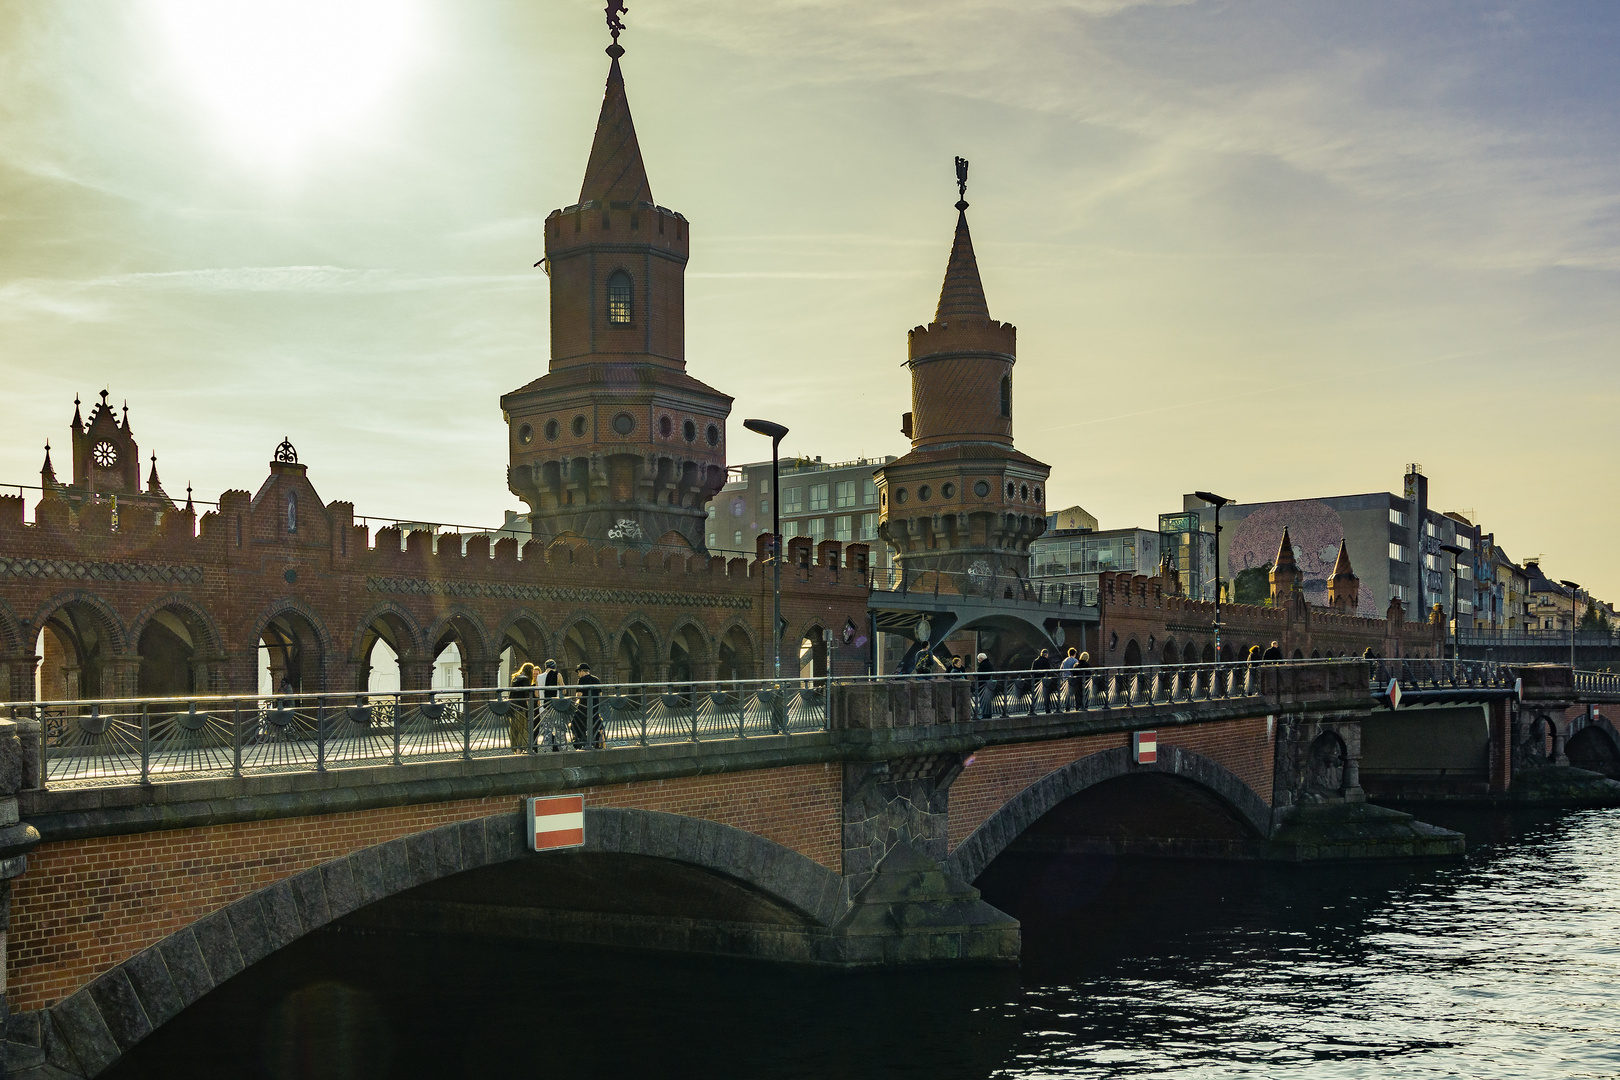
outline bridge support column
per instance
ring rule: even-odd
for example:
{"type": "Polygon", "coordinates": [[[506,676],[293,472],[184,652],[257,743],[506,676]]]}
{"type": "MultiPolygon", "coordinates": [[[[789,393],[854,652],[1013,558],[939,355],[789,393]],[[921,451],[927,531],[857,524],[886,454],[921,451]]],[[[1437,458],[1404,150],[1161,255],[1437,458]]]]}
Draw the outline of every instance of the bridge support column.
{"type": "Polygon", "coordinates": [[[1506,793],[1511,786],[1513,777],[1513,761],[1514,703],[1508,700],[1498,700],[1489,705],[1489,730],[1488,791],[1493,794],[1506,793]]]}
{"type": "Polygon", "coordinates": [[[0,1038],[9,1027],[9,1011],[5,983],[7,944],[11,903],[11,881],[26,870],[28,852],[40,842],[40,836],[33,826],[20,822],[17,797],[20,789],[37,785],[37,763],[31,778],[28,761],[16,722],[3,719],[0,723],[0,1038]]]}

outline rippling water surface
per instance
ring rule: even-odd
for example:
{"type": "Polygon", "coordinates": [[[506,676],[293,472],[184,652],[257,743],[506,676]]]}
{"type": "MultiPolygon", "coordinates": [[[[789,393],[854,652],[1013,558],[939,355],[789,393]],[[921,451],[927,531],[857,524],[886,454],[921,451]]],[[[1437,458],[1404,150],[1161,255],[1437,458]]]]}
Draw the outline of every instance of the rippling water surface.
{"type": "Polygon", "coordinates": [[[1534,817],[1426,819],[1468,831],[1474,847],[1464,862],[1418,866],[1290,868],[1080,860],[999,863],[980,884],[989,900],[1024,919],[1025,962],[1019,969],[830,976],[759,965],[592,950],[411,938],[317,934],[233,981],[154,1036],[115,1072],[118,1077],[413,1078],[535,1076],[965,1077],[1252,1076],[1368,1077],[1611,1077],[1620,1069],[1620,809],[1534,817]]]}

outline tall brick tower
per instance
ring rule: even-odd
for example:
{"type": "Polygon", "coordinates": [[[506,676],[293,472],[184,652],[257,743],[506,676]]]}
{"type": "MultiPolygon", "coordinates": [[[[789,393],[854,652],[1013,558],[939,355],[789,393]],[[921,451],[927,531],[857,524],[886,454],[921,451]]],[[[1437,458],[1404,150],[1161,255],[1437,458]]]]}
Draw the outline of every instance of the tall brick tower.
{"type": "Polygon", "coordinates": [[[549,277],[551,357],[548,374],[500,398],[510,444],[509,488],[529,505],[536,538],[546,541],[569,535],[641,546],[676,536],[703,552],[705,504],[725,482],[725,423],[733,399],[686,374],[684,350],[684,271],[690,248],[684,216],[655,204],[639,148],[620,66],[620,5],[610,3],[611,61],[603,103],[578,203],[551,213],[545,222],[545,267],[549,277]]]}
{"type": "Polygon", "coordinates": [[[1012,374],[1016,350],[1016,328],[990,318],[965,214],[966,160],[957,158],[958,222],[934,322],[909,331],[909,366],[912,379],[912,410],[902,417],[902,432],[912,440],[912,451],[877,471],[881,520],[879,531],[905,569],[1027,576],[1030,542],[1045,531],[1044,488],[1050,467],[1014,449],[1012,430],[1012,374]]]}

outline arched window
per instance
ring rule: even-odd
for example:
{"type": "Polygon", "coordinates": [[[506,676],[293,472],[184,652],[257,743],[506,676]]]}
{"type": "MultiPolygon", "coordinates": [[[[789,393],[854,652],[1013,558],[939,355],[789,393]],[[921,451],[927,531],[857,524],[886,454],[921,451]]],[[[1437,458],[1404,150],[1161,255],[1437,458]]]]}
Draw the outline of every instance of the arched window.
{"type": "Polygon", "coordinates": [[[608,323],[618,325],[628,325],[632,319],[632,298],[633,294],[631,278],[624,270],[618,270],[611,274],[607,283],[608,323]]]}
{"type": "Polygon", "coordinates": [[[1011,384],[1010,375],[1004,375],[1000,383],[1001,415],[1005,418],[1011,419],[1011,384]]]}

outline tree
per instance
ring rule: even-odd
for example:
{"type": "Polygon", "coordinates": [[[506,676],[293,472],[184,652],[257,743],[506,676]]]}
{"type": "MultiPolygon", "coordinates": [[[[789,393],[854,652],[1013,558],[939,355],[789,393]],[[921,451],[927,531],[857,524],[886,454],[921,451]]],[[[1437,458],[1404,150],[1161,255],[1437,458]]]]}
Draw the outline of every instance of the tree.
{"type": "Polygon", "coordinates": [[[1578,625],[1579,631],[1588,632],[1611,633],[1611,624],[1605,612],[1595,604],[1589,604],[1578,625]]]}
{"type": "Polygon", "coordinates": [[[1240,604],[1262,605],[1268,602],[1270,595],[1269,572],[1273,564],[1268,561],[1260,566],[1247,568],[1238,573],[1233,584],[1233,602],[1240,604]]]}

